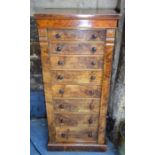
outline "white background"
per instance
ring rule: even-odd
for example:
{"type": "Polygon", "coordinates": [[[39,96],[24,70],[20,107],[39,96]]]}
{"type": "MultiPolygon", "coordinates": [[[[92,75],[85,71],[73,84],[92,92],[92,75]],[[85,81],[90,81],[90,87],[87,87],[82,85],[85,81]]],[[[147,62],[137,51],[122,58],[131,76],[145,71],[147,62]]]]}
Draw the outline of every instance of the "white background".
{"type": "MultiPolygon", "coordinates": [[[[0,149],[0,154],[5,155],[26,155],[30,154],[30,99],[30,2],[26,0],[15,0],[13,1],[5,1],[1,2],[0,15],[0,83],[0,149]]],[[[155,108],[155,10],[155,6],[151,0],[144,1],[140,0],[126,0],[126,78],[126,151],[126,155],[154,155],[155,153],[155,108]]]]}

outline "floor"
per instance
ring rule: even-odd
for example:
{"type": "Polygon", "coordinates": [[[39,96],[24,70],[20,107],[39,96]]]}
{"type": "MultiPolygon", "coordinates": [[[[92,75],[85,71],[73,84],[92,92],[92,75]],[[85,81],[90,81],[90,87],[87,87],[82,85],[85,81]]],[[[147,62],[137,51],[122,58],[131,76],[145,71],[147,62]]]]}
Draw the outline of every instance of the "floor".
{"type": "Polygon", "coordinates": [[[103,153],[103,152],[71,152],[65,152],[67,151],[59,152],[55,151],[51,152],[47,151],[47,146],[46,148],[48,136],[47,129],[47,123],[46,119],[31,119],[30,126],[30,155],[63,155],[61,154],[66,155],[118,155],[117,151],[112,144],[113,143],[108,142],[108,151],[103,153]]]}

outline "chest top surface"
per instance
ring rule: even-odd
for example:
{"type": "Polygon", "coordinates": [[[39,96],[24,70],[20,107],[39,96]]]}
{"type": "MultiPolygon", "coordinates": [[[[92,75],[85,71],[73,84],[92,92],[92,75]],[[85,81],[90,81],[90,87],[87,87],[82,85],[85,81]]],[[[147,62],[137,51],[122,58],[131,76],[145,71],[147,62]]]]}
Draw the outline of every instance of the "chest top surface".
{"type": "Polygon", "coordinates": [[[62,19],[66,18],[71,19],[71,18],[76,19],[118,19],[120,18],[120,14],[114,10],[97,9],[58,9],[42,8],[36,8],[35,11],[35,18],[38,19],[48,19],[46,18],[55,19],[62,19]]]}

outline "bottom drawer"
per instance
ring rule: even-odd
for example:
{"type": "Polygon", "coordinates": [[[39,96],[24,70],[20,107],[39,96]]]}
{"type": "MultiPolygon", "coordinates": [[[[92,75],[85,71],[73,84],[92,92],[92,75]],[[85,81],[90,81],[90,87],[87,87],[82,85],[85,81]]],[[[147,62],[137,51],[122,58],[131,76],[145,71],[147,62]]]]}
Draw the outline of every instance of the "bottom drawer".
{"type": "Polygon", "coordinates": [[[97,141],[97,130],[92,128],[87,129],[87,128],[82,129],[81,127],[80,129],[74,128],[56,128],[56,142],[59,143],[96,143],[97,141]]]}

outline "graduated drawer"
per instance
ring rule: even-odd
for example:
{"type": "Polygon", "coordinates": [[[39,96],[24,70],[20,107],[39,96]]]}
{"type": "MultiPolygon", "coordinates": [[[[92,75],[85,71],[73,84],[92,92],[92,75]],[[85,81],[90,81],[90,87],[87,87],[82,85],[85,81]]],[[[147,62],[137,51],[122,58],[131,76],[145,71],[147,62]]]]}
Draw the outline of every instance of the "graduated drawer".
{"type": "Polygon", "coordinates": [[[50,45],[50,49],[49,49],[51,54],[65,54],[69,55],[76,54],[74,55],[90,54],[98,54],[103,55],[104,53],[104,43],[73,43],[68,42],[64,43],[51,43],[50,45]]]}
{"type": "Polygon", "coordinates": [[[92,84],[100,84],[101,86],[102,78],[102,71],[69,71],[57,70],[59,71],[54,70],[52,72],[51,70],[52,78],[52,83],[55,84],[89,84],[87,83],[92,84]]]}
{"type": "Polygon", "coordinates": [[[101,41],[105,40],[106,31],[104,30],[50,30],[48,33],[49,39],[52,41],[78,41],[82,40],[87,41],[101,41]]]}
{"type": "Polygon", "coordinates": [[[96,143],[97,139],[97,129],[95,128],[77,128],[71,127],[69,128],[56,128],[56,142],[69,143],[96,143]]]}
{"type": "Polygon", "coordinates": [[[60,113],[54,113],[54,118],[56,127],[78,127],[76,128],[84,127],[88,127],[86,128],[92,127],[92,126],[97,128],[98,126],[98,114],[76,114],[60,113]]]}
{"type": "Polygon", "coordinates": [[[55,112],[59,112],[61,113],[66,112],[70,113],[74,112],[83,113],[99,113],[99,111],[100,99],[53,99],[52,104],[53,102],[54,110],[55,112]]]}
{"type": "Polygon", "coordinates": [[[73,69],[102,69],[103,67],[103,57],[101,56],[61,56],[53,55],[50,57],[51,67],[51,68],[55,70],[71,69],[75,70],[73,69]]]}
{"type": "Polygon", "coordinates": [[[77,98],[100,98],[101,96],[101,86],[93,85],[92,86],[86,85],[52,85],[52,96],[55,97],[59,97],[72,98],[70,97],[77,98]]]}

